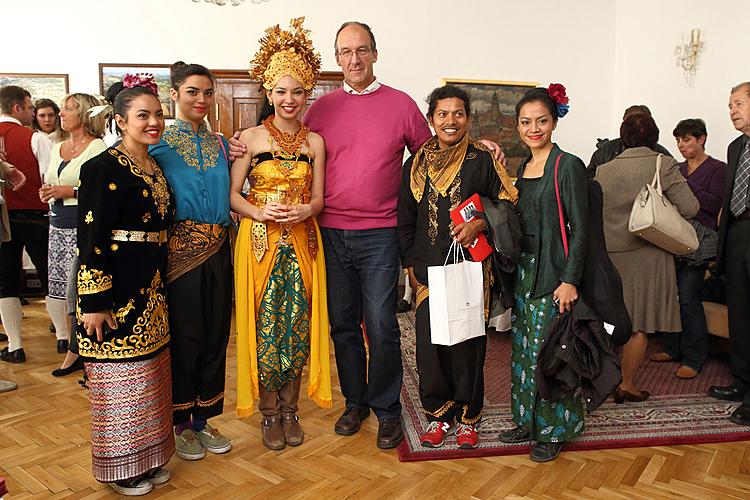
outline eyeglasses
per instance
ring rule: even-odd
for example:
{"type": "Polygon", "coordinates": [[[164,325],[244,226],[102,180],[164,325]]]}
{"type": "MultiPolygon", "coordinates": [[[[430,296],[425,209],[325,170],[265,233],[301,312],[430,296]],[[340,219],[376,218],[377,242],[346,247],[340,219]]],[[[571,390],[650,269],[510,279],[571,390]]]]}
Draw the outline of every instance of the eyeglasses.
{"type": "Polygon", "coordinates": [[[340,50],[338,53],[339,56],[344,59],[351,59],[355,53],[361,59],[366,57],[373,53],[373,49],[368,48],[364,47],[360,47],[355,50],[347,49],[340,50]]]}

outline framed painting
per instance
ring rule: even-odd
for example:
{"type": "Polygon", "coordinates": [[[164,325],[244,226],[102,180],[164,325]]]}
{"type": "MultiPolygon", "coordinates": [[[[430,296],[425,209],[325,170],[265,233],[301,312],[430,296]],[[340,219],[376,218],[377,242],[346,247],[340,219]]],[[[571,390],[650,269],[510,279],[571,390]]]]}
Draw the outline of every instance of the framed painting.
{"type": "Polygon", "coordinates": [[[521,163],[528,154],[528,150],[518,135],[515,118],[515,103],[530,89],[537,86],[537,83],[479,80],[468,80],[445,78],[442,83],[458,86],[470,94],[472,108],[470,130],[471,136],[476,139],[487,139],[497,143],[502,147],[507,159],[506,167],[509,175],[514,178],[521,163]]]}
{"type": "Polygon", "coordinates": [[[0,73],[0,87],[8,85],[14,85],[22,87],[31,93],[33,101],[40,98],[48,98],[59,104],[69,92],[69,85],[68,74],[17,73],[0,73]]]}
{"type": "Polygon", "coordinates": [[[133,64],[111,63],[99,63],[99,73],[100,91],[101,95],[105,95],[107,90],[114,83],[122,80],[125,74],[148,73],[153,74],[159,91],[159,97],[165,114],[165,118],[173,118],[175,109],[174,104],[169,95],[170,86],[169,65],[159,64],[133,64]]]}

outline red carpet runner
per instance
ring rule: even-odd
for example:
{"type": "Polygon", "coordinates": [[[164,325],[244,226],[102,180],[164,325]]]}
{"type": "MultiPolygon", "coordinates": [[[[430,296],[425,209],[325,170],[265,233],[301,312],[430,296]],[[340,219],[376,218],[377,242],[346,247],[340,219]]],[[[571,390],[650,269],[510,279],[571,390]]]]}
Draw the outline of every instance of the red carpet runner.
{"type": "MultiPolygon", "coordinates": [[[[735,425],[726,419],[739,404],[716,400],[707,396],[706,391],[710,385],[722,385],[732,382],[727,361],[710,358],[699,376],[691,380],[679,380],[674,375],[678,363],[657,363],[645,361],[638,376],[637,386],[652,393],[651,398],[641,403],[626,403],[618,406],[610,399],[594,412],[586,417],[586,432],[575,441],[567,445],[564,451],[750,440],[750,427],[735,425]]],[[[507,445],[496,439],[500,431],[513,427],[510,415],[510,339],[508,334],[491,333],[485,365],[485,405],[479,431],[480,439],[479,448],[472,450],[457,450],[453,436],[447,438],[442,448],[436,449],[422,447],[419,438],[427,424],[420,405],[416,370],[413,313],[399,314],[404,370],[404,385],[401,393],[405,439],[397,450],[400,461],[434,460],[507,455],[528,453],[530,445],[507,445]]],[[[655,347],[652,341],[650,349],[655,347]]]]}

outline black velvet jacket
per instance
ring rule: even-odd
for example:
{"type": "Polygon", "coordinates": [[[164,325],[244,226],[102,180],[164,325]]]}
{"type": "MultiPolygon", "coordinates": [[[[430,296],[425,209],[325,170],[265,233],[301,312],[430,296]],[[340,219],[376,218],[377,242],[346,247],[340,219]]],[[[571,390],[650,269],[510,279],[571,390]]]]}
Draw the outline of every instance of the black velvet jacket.
{"type": "Polygon", "coordinates": [[[168,346],[169,338],[165,285],[167,248],[166,231],[171,222],[174,204],[166,179],[157,167],[153,176],[146,174],[123,153],[111,147],[85,163],[81,170],[79,191],[77,236],[80,266],[77,278],[78,297],[77,314],[78,318],[77,335],[80,356],[89,361],[130,361],[150,358],[168,346]],[[80,320],[82,314],[111,310],[118,327],[107,331],[102,342],[87,335],[80,320]]]}

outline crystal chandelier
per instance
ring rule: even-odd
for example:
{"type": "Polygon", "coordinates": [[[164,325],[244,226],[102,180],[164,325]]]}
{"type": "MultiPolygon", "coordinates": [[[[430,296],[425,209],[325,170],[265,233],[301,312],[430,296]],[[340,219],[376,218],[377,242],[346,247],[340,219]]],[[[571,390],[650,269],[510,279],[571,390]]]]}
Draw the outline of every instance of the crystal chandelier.
{"type": "MultiPolygon", "coordinates": [[[[227,0],[205,0],[205,2],[215,4],[219,6],[227,5],[227,0]]],[[[243,3],[246,0],[229,0],[232,6],[237,6],[243,3]]],[[[251,0],[252,3],[257,4],[268,1],[270,0],[251,0]]],[[[193,0],[193,2],[199,3],[202,0],[193,0]]]]}

